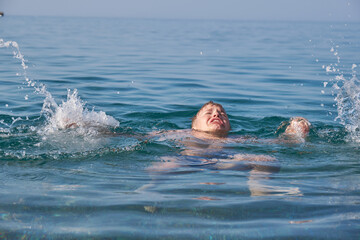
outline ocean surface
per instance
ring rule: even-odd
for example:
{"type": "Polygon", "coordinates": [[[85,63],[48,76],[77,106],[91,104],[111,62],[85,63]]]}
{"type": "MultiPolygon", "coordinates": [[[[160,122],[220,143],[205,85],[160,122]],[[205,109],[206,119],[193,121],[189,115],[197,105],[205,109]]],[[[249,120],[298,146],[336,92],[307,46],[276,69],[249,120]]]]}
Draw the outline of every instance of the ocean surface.
{"type": "Polygon", "coordinates": [[[78,18],[5,16],[0,21],[0,239],[281,239],[360,239],[360,84],[359,80],[360,58],[360,22],[305,22],[123,19],[119,18],[78,18]],[[228,113],[232,128],[228,138],[239,136],[258,140],[250,141],[209,142],[190,136],[171,137],[170,130],[185,130],[191,128],[191,119],[202,105],[209,100],[222,104],[228,113]],[[306,117],[313,125],[305,142],[289,143],[281,141],[284,123],[294,116],[306,117]],[[240,162],[238,169],[216,169],[203,161],[224,161],[237,154],[267,155],[277,160],[271,168],[267,162],[240,162]],[[205,150],[209,153],[199,159],[182,155],[188,148],[205,150]],[[180,166],[164,168],[169,159],[176,159],[180,166]],[[193,141],[191,147],[184,143],[184,138],[193,141]]]}

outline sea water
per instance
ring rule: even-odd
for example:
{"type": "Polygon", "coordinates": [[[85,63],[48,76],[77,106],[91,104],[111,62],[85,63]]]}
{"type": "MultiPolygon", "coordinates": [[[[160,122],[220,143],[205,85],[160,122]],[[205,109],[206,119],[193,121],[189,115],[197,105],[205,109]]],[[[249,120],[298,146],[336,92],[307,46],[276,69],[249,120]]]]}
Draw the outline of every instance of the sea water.
{"type": "Polygon", "coordinates": [[[1,83],[0,114],[0,238],[11,239],[115,238],[124,239],[287,239],[291,238],[336,239],[359,239],[360,198],[359,175],[360,111],[358,70],[360,62],[360,24],[340,22],[278,22],[191,20],[152,20],[109,18],[11,17],[0,18],[0,79],[1,83]],[[228,113],[232,128],[230,137],[247,136],[260,141],[227,142],[222,148],[221,157],[225,159],[236,154],[251,154],[271,156],[276,159],[277,171],[255,173],[246,168],[223,170],[187,164],[160,173],[152,170],[171,157],[189,163],[180,153],[188,148],[178,140],[157,135],[166,131],[190,129],[192,115],[209,99],[221,103],[228,113]],[[305,143],[287,144],[272,140],[281,138],[282,130],[279,126],[294,116],[306,117],[313,125],[305,143]]]}

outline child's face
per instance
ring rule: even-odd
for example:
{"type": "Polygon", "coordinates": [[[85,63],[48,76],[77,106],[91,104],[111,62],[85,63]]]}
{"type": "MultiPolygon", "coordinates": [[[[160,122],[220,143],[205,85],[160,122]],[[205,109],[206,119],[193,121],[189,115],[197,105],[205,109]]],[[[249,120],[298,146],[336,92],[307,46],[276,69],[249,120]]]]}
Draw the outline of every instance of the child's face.
{"type": "Polygon", "coordinates": [[[310,126],[311,126],[310,122],[306,119],[301,117],[296,117],[291,120],[290,125],[286,128],[285,133],[290,134],[295,134],[304,138],[305,137],[306,137],[310,130],[310,126]]]}
{"type": "Polygon", "coordinates": [[[193,124],[193,129],[201,131],[216,133],[227,133],[230,129],[230,125],[228,117],[225,111],[222,107],[215,105],[210,104],[201,109],[197,114],[196,119],[193,124]]]}

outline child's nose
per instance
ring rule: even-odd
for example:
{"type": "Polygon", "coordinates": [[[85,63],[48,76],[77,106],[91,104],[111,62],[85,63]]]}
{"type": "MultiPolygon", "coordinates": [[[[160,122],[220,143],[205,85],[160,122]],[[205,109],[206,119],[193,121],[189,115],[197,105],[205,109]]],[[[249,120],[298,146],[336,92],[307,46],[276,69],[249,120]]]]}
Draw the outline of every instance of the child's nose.
{"type": "Polygon", "coordinates": [[[215,111],[213,114],[214,117],[219,117],[219,112],[215,111]]]}

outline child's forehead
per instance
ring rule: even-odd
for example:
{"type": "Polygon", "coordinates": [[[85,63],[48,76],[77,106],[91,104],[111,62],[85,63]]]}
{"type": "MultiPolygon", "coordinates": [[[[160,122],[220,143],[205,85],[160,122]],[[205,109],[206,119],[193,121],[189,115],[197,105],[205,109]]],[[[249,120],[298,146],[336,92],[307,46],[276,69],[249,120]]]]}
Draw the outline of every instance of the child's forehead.
{"type": "Polygon", "coordinates": [[[220,110],[225,112],[224,108],[220,105],[214,104],[209,104],[205,106],[200,110],[200,112],[210,110],[216,109],[220,109],[220,110]]]}

